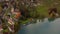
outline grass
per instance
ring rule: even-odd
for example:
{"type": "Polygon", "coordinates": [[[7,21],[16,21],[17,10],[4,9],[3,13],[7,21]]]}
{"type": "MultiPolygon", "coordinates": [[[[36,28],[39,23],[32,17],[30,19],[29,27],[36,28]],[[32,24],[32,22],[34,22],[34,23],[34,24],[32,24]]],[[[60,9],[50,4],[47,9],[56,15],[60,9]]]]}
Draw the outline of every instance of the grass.
{"type": "MultiPolygon", "coordinates": [[[[37,12],[41,15],[49,16],[48,15],[47,7],[43,6],[38,6],[37,8],[37,12]]],[[[40,15],[40,17],[41,17],[41,16],[40,15]]]]}

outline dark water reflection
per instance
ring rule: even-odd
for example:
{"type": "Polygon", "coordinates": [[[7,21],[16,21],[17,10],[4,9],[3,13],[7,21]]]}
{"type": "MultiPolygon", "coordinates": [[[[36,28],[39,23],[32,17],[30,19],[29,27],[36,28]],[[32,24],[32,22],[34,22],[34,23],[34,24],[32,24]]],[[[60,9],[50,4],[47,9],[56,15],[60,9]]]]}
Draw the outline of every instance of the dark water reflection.
{"type": "Polygon", "coordinates": [[[18,34],[60,34],[60,18],[57,18],[56,20],[49,22],[47,18],[45,18],[43,22],[41,20],[39,23],[38,19],[36,24],[31,24],[26,26],[19,31],[18,34]]]}

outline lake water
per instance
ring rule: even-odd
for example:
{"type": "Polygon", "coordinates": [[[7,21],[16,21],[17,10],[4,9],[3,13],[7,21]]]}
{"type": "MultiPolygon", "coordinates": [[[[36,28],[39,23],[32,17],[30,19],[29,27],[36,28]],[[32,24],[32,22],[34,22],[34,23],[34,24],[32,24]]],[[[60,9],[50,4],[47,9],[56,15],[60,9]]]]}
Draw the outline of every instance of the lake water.
{"type": "Polygon", "coordinates": [[[55,20],[50,22],[49,20],[48,22],[48,18],[45,18],[43,22],[41,20],[40,23],[37,19],[37,23],[33,24],[28,24],[30,25],[24,26],[20,31],[19,29],[18,34],[60,34],[60,18],[55,19],[55,20]]]}

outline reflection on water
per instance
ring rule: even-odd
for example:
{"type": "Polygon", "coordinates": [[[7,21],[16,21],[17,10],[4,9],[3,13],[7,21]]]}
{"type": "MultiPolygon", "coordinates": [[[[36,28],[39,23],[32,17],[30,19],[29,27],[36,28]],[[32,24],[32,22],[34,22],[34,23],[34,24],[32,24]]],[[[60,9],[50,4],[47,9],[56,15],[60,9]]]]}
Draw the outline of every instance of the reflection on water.
{"type": "Polygon", "coordinates": [[[50,23],[46,17],[44,20],[44,22],[40,21],[39,23],[38,19],[36,24],[31,24],[26,26],[19,31],[18,34],[60,34],[60,18],[58,18],[51,22],[50,23]]]}

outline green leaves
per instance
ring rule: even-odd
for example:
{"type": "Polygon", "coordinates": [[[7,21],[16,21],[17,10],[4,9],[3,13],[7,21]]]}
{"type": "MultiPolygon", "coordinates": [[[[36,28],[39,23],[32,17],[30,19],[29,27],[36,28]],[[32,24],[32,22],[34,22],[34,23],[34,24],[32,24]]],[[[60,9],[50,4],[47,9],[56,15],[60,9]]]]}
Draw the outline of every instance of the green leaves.
{"type": "Polygon", "coordinates": [[[21,20],[21,24],[27,24],[29,21],[29,19],[25,19],[27,20],[21,20]]]}

